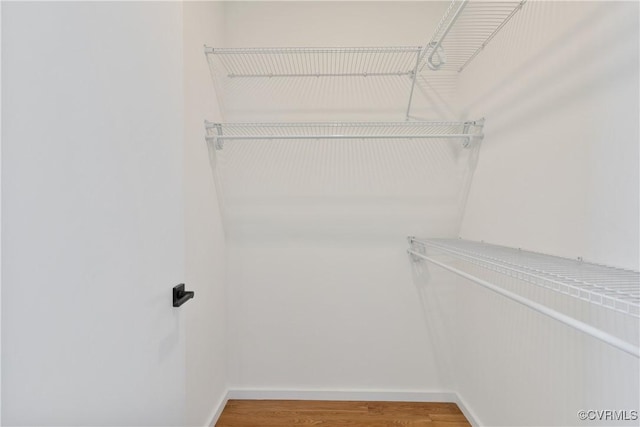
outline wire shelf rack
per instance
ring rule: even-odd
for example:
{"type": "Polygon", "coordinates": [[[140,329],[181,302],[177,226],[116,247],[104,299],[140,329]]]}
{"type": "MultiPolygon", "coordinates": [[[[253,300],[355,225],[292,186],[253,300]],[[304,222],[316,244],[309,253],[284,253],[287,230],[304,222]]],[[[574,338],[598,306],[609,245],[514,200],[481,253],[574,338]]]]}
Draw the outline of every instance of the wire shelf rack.
{"type": "Polygon", "coordinates": [[[491,2],[463,0],[453,0],[436,28],[430,41],[424,48],[417,71],[419,72],[427,68],[433,70],[454,70],[460,72],[485,48],[496,35],[523,6],[527,0],[511,1],[495,1],[491,2]]]}
{"type": "Polygon", "coordinates": [[[586,262],[579,259],[571,259],[485,243],[454,239],[411,239],[412,246],[447,254],[459,259],[484,268],[598,305],[640,318],[640,272],[586,262]]]}
{"type": "MultiPolygon", "coordinates": [[[[264,120],[256,111],[270,110],[274,120],[281,120],[293,111],[298,115],[308,115],[310,120],[319,111],[349,112],[348,120],[359,120],[363,111],[376,114],[376,120],[384,120],[392,114],[404,114],[405,120],[435,116],[444,119],[458,118],[450,109],[455,103],[455,76],[446,76],[447,72],[457,75],[479,53],[522,6],[526,0],[485,1],[452,0],[428,44],[420,46],[312,47],[217,48],[205,46],[205,52],[221,109],[227,120],[264,120]]],[[[336,118],[345,116],[336,114],[336,118]]]]}
{"type": "Polygon", "coordinates": [[[455,139],[461,141],[466,148],[472,141],[481,139],[484,119],[472,121],[423,121],[401,122],[335,122],[283,123],[220,123],[206,122],[207,140],[215,142],[217,149],[222,149],[224,141],[239,140],[293,140],[316,139],[382,139],[386,140],[403,139],[455,139]]]}
{"type": "Polygon", "coordinates": [[[422,49],[418,46],[401,46],[397,47],[340,47],[304,48],[217,48],[205,47],[205,52],[212,68],[217,66],[216,61],[221,66],[227,78],[258,78],[303,77],[311,78],[328,77],[404,76],[412,77],[415,70],[418,56],[422,49]]]}

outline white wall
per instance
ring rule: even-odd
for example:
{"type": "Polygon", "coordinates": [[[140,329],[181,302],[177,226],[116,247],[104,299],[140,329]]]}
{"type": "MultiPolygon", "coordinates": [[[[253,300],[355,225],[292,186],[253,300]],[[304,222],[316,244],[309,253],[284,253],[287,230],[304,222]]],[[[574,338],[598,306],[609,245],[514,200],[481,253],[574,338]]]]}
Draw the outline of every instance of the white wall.
{"type": "MultiPolygon", "coordinates": [[[[2,255],[2,245],[0,244],[0,354],[2,354],[2,261],[1,263],[2,255]]],[[[0,143],[0,242],[2,241],[2,199],[1,195],[2,191],[2,148],[0,143]]],[[[0,423],[2,419],[2,386],[1,388],[2,380],[2,359],[0,356],[0,423]]],[[[2,107],[0,104],[0,137],[1,139],[2,121],[2,107]]],[[[0,82],[2,81],[2,60],[0,56],[0,82]]],[[[2,22],[2,3],[0,3],[0,22],[2,22]]],[[[0,31],[0,53],[1,55],[2,37],[2,31],[0,31]]],[[[0,100],[2,100],[2,85],[0,84],[0,100]]]]}
{"type": "Polygon", "coordinates": [[[7,405],[3,420],[8,424],[185,424],[198,425],[208,424],[226,392],[226,344],[225,305],[226,255],[222,222],[204,138],[203,120],[218,118],[214,94],[202,47],[204,43],[219,43],[222,37],[222,4],[213,2],[161,4],[11,4],[3,25],[5,85],[10,85],[3,112],[13,122],[3,134],[4,161],[12,164],[6,169],[3,201],[11,203],[2,226],[13,229],[2,240],[11,255],[3,258],[3,265],[9,265],[4,293],[13,297],[6,305],[3,335],[8,343],[2,359],[12,370],[3,383],[7,405]],[[133,299],[145,288],[120,275],[138,267],[140,276],[151,273],[164,294],[180,281],[196,292],[196,298],[179,310],[170,308],[167,298],[154,300],[157,310],[170,314],[175,323],[157,355],[151,339],[140,341],[144,329],[162,321],[164,314],[140,310],[140,328],[125,327],[129,314],[114,323],[107,313],[117,314],[122,299],[126,305],[146,304],[133,299]],[[58,253],[57,267],[23,270],[41,250],[44,258],[51,249],[58,253]],[[158,356],[165,370],[176,374],[169,385],[135,361],[155,367],[158,356]],[[128,235],[117,231],[129,221],[144,214],[128,235]],[[48,298],[25,302],[26,294],[51,294],[48,298]],[[169,251],[173,256],[157,265],[157,253],[169,251]],[[169,228],[177,241],[157,239],[169,228]],[[155,248],[140,247],[140,238],[155,248]],[[26,286],[24,280],[47,286],[26,286]],[[133,261],[142,257],[154,265],[133,261]],[[175,361],[163,361],[169,351],[175,361]],[[167,207],[163,201],[178,195],[167,207]],[[144,186],[131,185],[144,179],[144,186]],[[40,323],[46,316],[48,328],[40,323]]]}
{"type": "Polygon", "coordinates": [[[13,425],[184,425],[185,397],[184,311],[171,308],[171,287],[184,280],[184,258],[182,12],[180,3],[98,3],[4,2],[2,20],[2,163],[2,366],[2,424],[13,425]]]}
{"type": "Polygon", "coordinates": [[[213,418],[213,411],[221,404],[227,390],[226,377],[227,368],[226,323],[226,296],[225,292],[227,261],[223,224],[207,148],[204,138],[204,120],[221,120],[203,48],[203,44],[218,45],[223,43],[224,8],[222,2],[184,2],[183,7],[184,31],[185,146],[184,168],[185,172],[186,279],[187,287],[196,292],[196,298],[185,307],[187,316],[186,338],[187,388],[187,425],[208,425],[213,418]]]}
{"type": "MultiPolygon", "coordinates": [[[[530,2],[461,75],[459,91],[462,109],[468,116],[486,115],[485,137],[460,233],[465,238],[589,260],[638,270],[638,209],[639,187],[638,158],[639,77],[638,62],[639,35],[638,4],[634,2],[530,2]]],[[[429,323],[436,326],[439,366],[482,423],[488,425],[581,425],[576,412],[581,409],[639,410],[639,360],[470,283],[430,268],[433,278],[429,285],[417,281],[425,296],[429,323]]],[[[598,326],[612,329],[619,335],[638,344],[638,320],[558,304],[561,310],[581,313],[598,326]]],[[[523,289],[521,284],[489,274],[489,278],[505,286],[523,289]]]]}
{"type": "MultiPolygon", "coordinates": [[[[459,191],[462,180],[456,154],[460,149],[448,143],[347,141],[242,142],[228,143],[218,154],[218,164],[221,169],[229,234],[229,388],[297,390],[442,391],[444,387],[433,359],[434,350],[416,290],[411,283],[405,237],[412,232],[451,237],[457,231],[459,191]]],[[[226,5],[226,44],[233,47],[270,46],[349,46],[420,45],[430,35],[447,3],[375,2],[236,2],[226,5]]],[[[342,93],[332,88],[344,110],[311,109],[315,96],[301,110],[271,109],[264,90],[247,91],[234,105],[239,108],[226,118],[236,121],[259,120],[404,120],[406,104],[384,114],[370,114],[365,101],[376,102],[376,96],[390,92],[382,85],[378,91],[363,93],[354,107],[350,98],[356,89],[342,93]]],[[[275,95],[298,99],[290,86],[287,93],[275,95]]],[[[398,92],[408,101],[408,90],[398,92]]]]}
{"type": "Polygon", "coordinates": [[[465,237],[573,257],[635,269],[640,267],[639,236],[638,103],[638,25],[637,4],[626,2],[534,2],[526,7],[461,77],[459,91],[463,110],[471,116],[486,115],[485,137],[461,233],[465,237]]]}
{"type": "MultiPolygon", "coordinates": [[[[610,420],[580,422],[577,415],[579,410],[615,410],[638,411],[640,369],[636,358],[477,285],[436,267],[428,266],[429,279],[417,274],[416,281],[432,336],[437,348],[436,361],[441,377],[459,396],[480,425],[503,426],[637,425],[637,421],[616,423],[610,420]]],[[[588,321],[598,327],[605,325],[630,342],[638,345],[638,327],[623,321],[622,317],[585,309],[586,303],[575,307],[565,302],[556,308],[575,315],[569,307],[586,316],[588,321]]],[[[490,282],[551,306],[558,296],[539,298],[540,293],[531,290],[531,284],[469,267],[462,262],[458,267],[490,282]]]]}
{"type": "MultiPolygon", "coordinates": [[[[463,222],[442,207],[448,204],[436,196],[444,180],[425,175],[443,164],[431,153],[416,151],[409,161],[399,149],[311,143],[301,146],[244,143],[219,153],[228,212],[230,257],[229,272],[230,386],[234,388],[340,390],[452,389],[458,392],[484,425],[578,425],[578,409],[638,409],[638,360],[433,268],[431,281],[425,285],[424,276],[414,277],[417,288],[409,284],[410,272],[404,252],[406,234],[465,237],[638,269],[638,4],[530,2],[460,77],[457,104],[422,109],[428,118],[444,117],[457,108],[463,118],[487,117],[480,162],[463,222]]],[[[391,3],[235,3],[226,9],[227,46],[300,46],[422,44],[439,18],[442,5],[391,3]]],[[[359,104],[340,111],[313,111],[306,99],[302,111],[291,113],[277,97],[275,111],[261,112],[268,99],[262,86],[244,86],[245,94],[232,105],[232,120],[275,120],[380,119],[398,111],[378,111],[372,116],[359,104]]],[[[637,322],[596,312],[594,319],[633,341],[638,333],[637,322]]],[[[491,277],[515,288],[522,285],[491,277]]]]}
{"type": "MultiPolygon", "coordinates": [[[[468,284],[433,270],[430,284],[413,287],[404,237],[408,234],[467,237],[638,269],[638,4],[531,2],[460,77],[460,103],[467,117],[487,116],[486,136],[464,222],[459,230],[459,173],[464,165],[445,147],[358,145],[254,146],[240,144],[217,153],[223,182],[215,189],[203,140],[202,120],[220,120],[202,52],[202,44],[235,46],[423,44],[447,3],[240,2],[229,4],[3,4],[3,64],[2,253],[3,423],[8,424],[178,424],[203,425],[228,387],[250,389],[400,391],[457,390],[485,425],[541,424],[577,424],[577,409],[638,409],[638,361],[468,284]],[[168,320],[164,313],[167,288],[184,279],[197,296],[168,320]],[[150,289],[137,283],[160,283],[153,307],[141,308],[138,302],[150,289]],[[217,194],[224,188],[229,238],[225,243],[217,194]],[[150,367],[183,367],[160,381],[150,367]],[[160,399],[176,403],[157,407],[160,399]],[[122,307],[123,294],[133,297],[122,307]]],[[[321,111],[263,113],[248,110],[236,112],[232,119],[337,120],[321,111]]],[[[438,110],[421,109],[432,118],[450,116],[450,104],[438,110]]],[[[367,118],[364,111],[350,111],[346,118],[367,118]]]]}

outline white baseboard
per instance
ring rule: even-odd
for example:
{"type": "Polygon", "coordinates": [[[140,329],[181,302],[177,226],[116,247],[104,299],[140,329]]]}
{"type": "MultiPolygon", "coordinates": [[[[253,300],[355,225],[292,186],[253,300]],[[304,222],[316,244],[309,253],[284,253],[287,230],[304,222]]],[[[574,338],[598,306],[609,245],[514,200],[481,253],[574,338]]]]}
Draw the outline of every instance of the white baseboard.
{"type": "Polygon", "coordinates": [[[211,427],[215,425],[219,418],[221,414],[229,399],[229,391],[227,391],[222,397],[218,403],[214,407],[208,419],[210,420],[206,427],[211,427]]]}
{"type": "Polygon", "coordinates": [[[418,402],[452,402],[457,404],[470,423],[474,426],[479,426],[477,419],[461,397],[455,392],[422,391],[410,390],[336,390],[314,389],[274,389],[252,388],[235,388],[229,390],[212,412],[208,426],[214,426],[229,399],[264,400],[321,400],[362,401],[395,401],[418,402]]]}
{"type": "Polygon", "coordinates": [[[229,399],[272,400],[340,400],[344,401],[348,400],[365,401],[401,401],[424,402],[456,402],[456,393],[446,392],[418,391],[408,390],[338,390],[316,389],[260,389],[238,388],[229,390],[228,395],[229,399]]]}
{"type": "Polygon", "coordinates": [[[456,399],[455,403],[456,403],[467,419],[472,426],[475,427],[482,426],[478,419],[476,415],[470,408],[466,403],[466,401],[457,393],[455,393],[456,399]]]}

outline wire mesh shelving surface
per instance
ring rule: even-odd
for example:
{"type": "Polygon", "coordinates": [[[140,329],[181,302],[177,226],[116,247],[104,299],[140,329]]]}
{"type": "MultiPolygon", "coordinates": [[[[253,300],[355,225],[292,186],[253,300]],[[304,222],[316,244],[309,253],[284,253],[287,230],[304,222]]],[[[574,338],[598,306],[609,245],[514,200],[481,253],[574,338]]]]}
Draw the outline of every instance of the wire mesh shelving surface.
{"type": "Polygon", "coordinates": [[[217,48],[205,46],[205,52],[221,109],[226,121],[264,120],[264,111],[268,111],[272,121],[290,120],[292,112],[303,120],[312,120],[318,116],[318,112],[329,113],[328,120],[362,120],[365,112],[377,120],[418,119],[436,117],[447,120],[459,117],[453,110],[456,100],[457,74],[479,53],[522,6],[525,0],[485,1],[452,0],[428,44],[419,45],[352,47],[267,47],[217,48]]]}
{"type": "Polygon", "coordinates": [[[204,48],[212,67],[221,66],[227,78],[242,78],[307,77],[337,77],[398,76],[412,76],[415,70],[418,55],[423,48],[417,46],[400,46],[396,47],[350,47],[290,48],[204,48]]]}
{"type": "Polygon", "coordinates": [[[577,259],[572,259],[479,242],[456,239],[411,239],[412,248],[421,247],[429,253],[432,249],[437,253],[446,254],[475,265],[567,295],[640,318],[640,272],[581,261],[577,259]]]}
{"type": "Polygon", "coordinates": [[[460,72],[479,54],[496,35],[522,7],[527,0],[509,1],[491,1],[453,0],[437,27],[430,41],[425,47],[418,68],[418,72],[427,68],[434,70],[454,70],[460,72]]]}
{"type": "Polygon", "coordinates": [[[422,121],[400,122],[325,122],[293,123],[206,123],[207,135],[208,140],[215,141],[218,149],[222,148],[222,142],[232,140],[277,140],[316,139],[460,139],[466,147],[471,140],[482,138],[482,129],[484,120],[472,121],[422,121]]]}

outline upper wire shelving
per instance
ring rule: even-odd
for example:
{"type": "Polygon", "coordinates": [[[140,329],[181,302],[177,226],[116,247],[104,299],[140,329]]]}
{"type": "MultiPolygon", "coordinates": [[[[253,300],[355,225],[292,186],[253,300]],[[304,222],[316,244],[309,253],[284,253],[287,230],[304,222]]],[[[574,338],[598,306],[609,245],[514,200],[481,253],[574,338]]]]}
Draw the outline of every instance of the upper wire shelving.
{"type": "Polygon", "coordinates": [[[319,112],[335,112],[337,117],[344,117],[344,113],[352,113],[351,120],[365,112],[378,114],[377,121],[403,115],[406,120],[423,117],[458,118],[450,109],[456,100],[450,89],[457,79],[456,75],[482,50],[521,8],[525,1],[504,1],[492,2],[461,0],[452,0],[429,42],[423,45],[350,47],[263,47],[221,48],[205,46],[205,52],[223,113],[251,120],[260,116],[255,112],[268,110],[277,122],[292,112],[300,116],[306,114],[311,118],[319,112]]]}
{"type": "Polygon", "coordinates": [[[377,119],[392,118],[408,111],[409,99],[416,81],[416,71],[423,48],[419,46],[320,47],[213,48],[205,46],[205,52],[220,104],[235,121],[236,114],[243,118],[257,111],[282,112],[285,118],[293,111],[299,116],[307,112],[310,119],[320,111],[325,115],[331,112],[336,113],[330,119],[344,117],[344,112],[354,114],[348,117],[353,120],[364,112],[378,111],[377,119]]]}
{"type": "Polygon", "coordinates": [[[320,139],[382,139],[386,140],[419,139],[451,139],[460,141],[465,148],[473,141],[482,139],[483,119],[472,121],[422,121],[400,122],[345,122],[271,123],[220,123],[206,122],[207,140],[214,142],[217,149],[222,149],[224,141],[243,140],[297,140],[320,139]]]}
{"type": "Polygon", "coordinates": [[[229,78],[291,78],[352,77],[395,76],[412,76],[415,72],[417,56],[423,48],[416,46],[399,46],[397,47],[332,47],[310,48],[217,48],[205,47],[205,51],[212,67],[217,62],[222,66],[223,74],[229,78]]]}
{"type": "Polygon", "coordinates": [[[417,72],[427,68],[433,70],[454,70],[461,73],[468,65],[488,44],[497,34],[521,8],[527,0],[509,1],[495,1],[491,2],[462,0],[453,0],[437,27],[431,39],[424,49],[417,72]]]}

